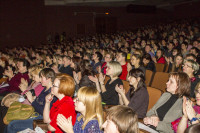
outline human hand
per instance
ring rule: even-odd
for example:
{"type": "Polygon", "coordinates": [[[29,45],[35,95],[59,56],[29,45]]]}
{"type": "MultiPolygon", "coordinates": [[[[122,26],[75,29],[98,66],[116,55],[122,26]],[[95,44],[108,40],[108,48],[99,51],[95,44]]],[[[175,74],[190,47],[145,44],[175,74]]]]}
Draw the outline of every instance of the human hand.
{"type": "Polygon", "coordinates": [[[79,84],[80,81],[79,80],[78,74],[74,71],[73,72],[73,77],[77,84],[79,84]]]}
{"type": "Polygon", "coordinates": [[[183,114],[187,119],[188,115],[187,117],[186,107],[186,103],[187,99],[184,95],[183,98],[183,114]]]}
{"type": "Polygon", "coordinates": [[[24,85],[27,89],[28,85],[28,81],[23,78],[21,78],[21,83],[24,84],[24,85]]]}
{"type": "Polygon", "coordinates": [[[145,117],[143,120],[144,124],[149,125],[152,123],[151,118],[149,117],[145,117]]]}
{"type": "Polygon", "coordinates": [[[104,73],[100,73],[99,76],[99,81],[100,83],[104,83],[105,77],[106,76],[102,74],[104,73]]]}
{"type": "Polygon", "coordinates": [[[186,112],[189,119],[190,120],[196,116],[196,114],[195,110],[194,110],[192,105],[192,101],[187,100],[186,103],[186,112]]]}
{"type": "Polygon", "coordinates": [[[22,92],[24,92],[27,88],[25,84],[21,83],[20,83],[19,87],[22,92]]]}
{"type": "Polygon", "coordinates": [[[129,62],[127,65],[127,71],[129,72],[132,68],[131,64],[129,62]]]}
{"type": "Polygon", "coordinates": [[[152,57],[152,59],[156,64],[157,62],[157,61],[155,57],[152,57]]]}
{"type": "Polygon", "coordinates": [[[64,132],[69,133],[73,133],[72,116],[70,116],[70,117],[66,119],[62,114],[58,114],[57,117],[57,124],[64,132]]]}
{"type": "Polygon", "coordinates": [[[118,83],[115,87],[115,90],[120,94],[125,94],[125,89],[124,91],[123,85],[118,86],[118,83]]]}
{"type": "Polygon", "coordinates": [[[94,76],[88,76],[89,79],[93,82],[98,83],[98,79],[96,75],[94,76]]]}
{"type": "Polygon", "coordinates": [[[50,103],[53,99],[53,94],[49,93],[51,94],[49,94],[45,97],[46,103],[50,103]]]}
{"type": "Polygon", "coordinates": [[[151,121],[153,122],[150,124],[154,126],[157,127],[159,121],[160,121],[158,117],[156,116],[151,116],[151,121]]]}

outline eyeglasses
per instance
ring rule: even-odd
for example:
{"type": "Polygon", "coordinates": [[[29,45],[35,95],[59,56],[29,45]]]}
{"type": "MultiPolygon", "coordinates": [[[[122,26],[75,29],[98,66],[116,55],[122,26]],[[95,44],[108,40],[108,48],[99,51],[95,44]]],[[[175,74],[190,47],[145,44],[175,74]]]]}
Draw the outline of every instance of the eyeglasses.
{"type": "Polygon", "coordinates": [[[53,88],[54,87],[60,88],[59,87],[53,84],[53,88]]]}
{"type": "Polygon", "coordinates": [[[200,94],[200,92],[198,90],[194,90],[195,94],[200,94]]]}
{"type": "Polygon", "coordinates": [[[189,64],[185,64],[181,66],[184,66],[182,67],[186,66],[188,68],[192,68],[192,66],[187,65],[189,64]]]}

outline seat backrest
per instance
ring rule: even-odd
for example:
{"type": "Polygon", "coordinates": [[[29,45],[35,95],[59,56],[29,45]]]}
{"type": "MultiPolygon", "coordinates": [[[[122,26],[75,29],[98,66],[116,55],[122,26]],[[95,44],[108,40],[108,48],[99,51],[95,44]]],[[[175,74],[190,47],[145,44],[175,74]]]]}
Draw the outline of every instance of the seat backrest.
{"type": "Polygon", "coordinates": [[[149,100],[148,111],[153,107],[158,100],[162,94],[163,92],[161,90],[151,87],[147,87],[147,89],[149,96],[149,100]]]}
{"type": "Polygon", "coordinates": [[[153,74],[153,72],[149,70],[146,70],[145,75],[145,82],[146,86],[150,86],[150,82],[151,82],[153,74]]]}
{"type": "Polygon", "coordinates": [[[151,86],[152,87],[162,90],[163,92],[167,91],[165,90],[166,88],[166,84],[169,78],[169,73],[161,72],[156,72],[153,78],[153,80],[151,86]]]}
{"type": "Polygon", "coordinates": [[[156,71],[157,72],[164,72],[165,64],[159,63],[155,63],[156,71]]]}
{"type": "Polygon", "coordinates": [[[124,89],[125,89],[125,93],[127,93],[129,91],[130,87],[129,82],[124,80],[122,80],[124,89]]]}

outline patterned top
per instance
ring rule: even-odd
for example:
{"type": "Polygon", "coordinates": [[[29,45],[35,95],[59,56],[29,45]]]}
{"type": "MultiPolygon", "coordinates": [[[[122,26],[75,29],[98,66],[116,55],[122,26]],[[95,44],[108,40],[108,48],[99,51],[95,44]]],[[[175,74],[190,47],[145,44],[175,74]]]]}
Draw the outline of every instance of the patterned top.
{"type": "MultiPolygon", "coordinates": [[[[174,131],[174,133],[176,133],[178,128],[178,125],[182,117],[177,119],[171,123],[172,125],[172,127],[174,131]]],[[[200,114],[200,106],[195,105],[193,108],[197,114],[200,114]]],[[[191,125],[189,119],[187,122],[187,128],[191,125]]],[[[199,117],[199,119],[200,119],[200,118],[199,117]]]]}
{"type": "Polygon", "coordinates": [[[82,118],[79,122],[77,119],[81,114],[79,112],[77,115],[75,124],[73,128],[74,132],[75,133],[103,133],[100,129],[99,127],[98,120],[94,120],[96,119],[93,120],[90,120],[85,127],[83,131],[82,128],[82,126],[84,122],[82,118]]]}

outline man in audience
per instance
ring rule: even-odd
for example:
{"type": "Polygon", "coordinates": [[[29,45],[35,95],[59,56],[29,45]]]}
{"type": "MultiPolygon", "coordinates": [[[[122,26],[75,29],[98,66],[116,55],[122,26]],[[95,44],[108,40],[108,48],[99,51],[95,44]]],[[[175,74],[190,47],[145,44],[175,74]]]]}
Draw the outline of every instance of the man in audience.
{"type": "Polygon", "coordinates": [[[118,52],[116,56],[116,60],[120,63],[122,68],[122,72],[120,76],[119,76],[121,80],[126,80],[128,72],[127,69],[127,65],[128,63],[126,62],[127,54],[125,52],[119,51],[121,52],[118,52]]]}
{"type": "Polygon", "coordinates": [[[92,64],[91,64],[94,72],[97,74],[98,73],[98,69],[101,69],[101,61],[103,56],[102,55],[100,52],[94,52],[93,57],[92,55],[92,60],[93,60],[92,64]]]}
{"type": "Polygon", "coordinates": [[[73,71],[71,67],[70,68],[71,62],[71,57],[69,56],[64,56],[63,59],[63,66],[61,67],[59,71],[62,73],[64,73],[68,74],[73,77],[73,71]]]}

